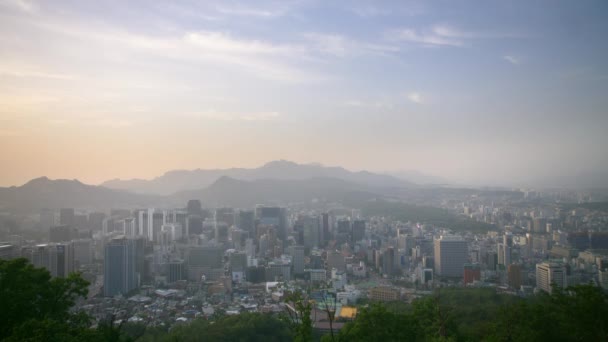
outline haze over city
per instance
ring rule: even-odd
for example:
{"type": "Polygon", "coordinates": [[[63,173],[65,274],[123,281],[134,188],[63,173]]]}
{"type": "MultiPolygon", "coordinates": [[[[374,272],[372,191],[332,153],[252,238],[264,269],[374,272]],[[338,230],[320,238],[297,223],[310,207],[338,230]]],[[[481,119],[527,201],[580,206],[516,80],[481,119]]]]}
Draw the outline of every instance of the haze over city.
{"type": "Polygon", "coordinates": [[[411,170],[438,177],[449,183],[478,185],[591,187],[608,185],[607,127],[608,59],[608,4],[604,1],[501,2],[309,1],[151,1],[141,2],[1,0],[0,11],[0,186],[20,185],[36,177],[77,179],[92,185],[112,179],[154,178],[172,169],[256,168],[270,161],[282,159],[384,173],[411,170]]]}
{"type": "Polygon", "coordinates": [[[608,341],[608,0],[507,0],[377,0],[0,0],[0,341],[122,342],[217,341],[263,342],[486,341],[608,341]]]}

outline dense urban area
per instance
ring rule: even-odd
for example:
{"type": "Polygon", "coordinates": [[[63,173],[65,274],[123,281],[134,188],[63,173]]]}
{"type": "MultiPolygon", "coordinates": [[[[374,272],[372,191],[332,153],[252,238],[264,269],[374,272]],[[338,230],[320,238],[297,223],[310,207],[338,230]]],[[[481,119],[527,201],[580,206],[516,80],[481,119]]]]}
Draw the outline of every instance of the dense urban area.
{"type": "Polygon", "coordinates": [[[387,307],[411,304],[443,293],[448,297],[459,291],[478,291],[479,295],[528,298],[586,284],[608,289],[608,209],[603,192],[523,189],[466,189],[432,187],[407,192],[414,200],[380,197],[365,201],[356,207],[320,198],[280,205],[260,205],[244,208],[222,207],[210,208],[195,198],[176,208],[113,208],[106,211],[76,208],[44,209],[30,214],[3,212],[0,251],[0,259],[26,258],[34,267],[47,269],[53,278],[65,278],[77,271],[88,283],[88,295],[75,301],[72,311],[82,311],[91,318],[91,328],[107,322],[125,331],[139,326],[141,338],[152,331],[168,333],[202,320],[209,322],[255,313],[296,318],[295,324],[302,324],[302,313],[309,317],[314,336],[338,333],[361,314],[367,314],[380,303],[387,307]]]}

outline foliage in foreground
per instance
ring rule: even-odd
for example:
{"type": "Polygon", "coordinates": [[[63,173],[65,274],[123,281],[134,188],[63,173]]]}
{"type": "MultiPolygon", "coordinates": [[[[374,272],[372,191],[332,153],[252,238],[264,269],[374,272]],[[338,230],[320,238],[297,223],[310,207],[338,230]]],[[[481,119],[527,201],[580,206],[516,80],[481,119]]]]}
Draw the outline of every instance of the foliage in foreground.
{"type": "MultiPolygon", "coordinates": [[[[395,312],[380,304],[375,304],[362,310],[356,320],[348,324],[339,332],[335,341],[608,341],[608,295],[600,288],[590,285],[578,285],[562,291],[556,288],[553,295],[542,293],[530,299],[519,299],[511,296],[499,295],[490,289],[458,289],[446,291],[414,301],[411,310],[395,312]]],[[[323,341],[332,341],[325,335],[323,341]]]]}
{"type": "Polygon", "coordinates": [[[120,339],[118,330],[110,326],[102,324],[98,329],[90,329],[91,322],[90,317],[81,312],[72,312],[72,308],[78,298],[86,296],[88,283],[77,273],[72,274],[66,278],[52,278],[49,272],[43,268],[35,268],[25,259],[15,259],[13,260],[0,260],[0,340],[7,341],[116,341],[120,339]]]}

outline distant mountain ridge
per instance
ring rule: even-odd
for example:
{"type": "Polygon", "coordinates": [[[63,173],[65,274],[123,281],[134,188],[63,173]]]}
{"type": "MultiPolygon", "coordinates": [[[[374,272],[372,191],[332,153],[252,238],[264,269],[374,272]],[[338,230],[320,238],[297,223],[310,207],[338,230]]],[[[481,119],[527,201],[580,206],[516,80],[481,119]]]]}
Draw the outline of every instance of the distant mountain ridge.
{"type": "Polygon", "coordinates": [[[190,199],[198,199],[206,205],[213,206],[248,207],[260,204],[284,205],[288,203],[302,203],[314,200],[347,203],[366,201],[380,196],[380,189],[344,180],[332,178],[286,179],[262,179],[246,181],[223,176],[206,188],[202,189],[179,192],[172,196],[174,201],[183,203],[190,199]]]}
{"type": "Polygon", "coordinates": [[[19,211],[33,211],[45,208],[56,209],[65,207],[86,208],[112,208],[147,206],[160,202],[160,196],[156,196],[137,194],[125,191],[110,189],[104,187],[84,184],[77,180],[51,180],[46,177],[41,177],[32,180],[21,186],[0,188],[0,208],[4,208],[19,211]]]}
{"type": "Polygon", "coordinates": [[[280,180],[303,180],[315,178],[328,178],[377,187],[413,187],[415,184],[391,175],[378,174],[365,171],[352,172],[341,167],[328,167],[317,164],[300,164],[284,160],[280,160],[267,163],[261,167],[249,169],[245,168],[216,169],[204,170],[200,169],[192,170],[180,170],[168,171],[163,175],[150,180],[135,179],[131,180],[121,180],[117,179],[104,182],[102,186],[113,189],[128,190],[136,193],[168,195],[184,191],[206,188],[224,176],[237,180],[250,181],[267,179],[280,180]]]}

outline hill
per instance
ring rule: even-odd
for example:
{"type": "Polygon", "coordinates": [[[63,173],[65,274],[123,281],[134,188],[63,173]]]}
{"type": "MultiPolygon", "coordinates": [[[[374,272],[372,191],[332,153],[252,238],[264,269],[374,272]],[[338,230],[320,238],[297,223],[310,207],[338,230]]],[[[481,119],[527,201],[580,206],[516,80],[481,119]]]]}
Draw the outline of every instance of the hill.
{"type": "Polygon", "coordinates": [[[16,187],[0,188],[0,208],[9,209],[16,212],[35,211],[43,208],[56,209],[64,207],[91,208],[107,208],[148,206],[158,202],[162,199],[158,196],[134,194],[124,191],[110,189],[100,186],[86,185],[77,180],[51,180],[46,177],[41,177],[32,180],[22,186],[16,187]]]}

